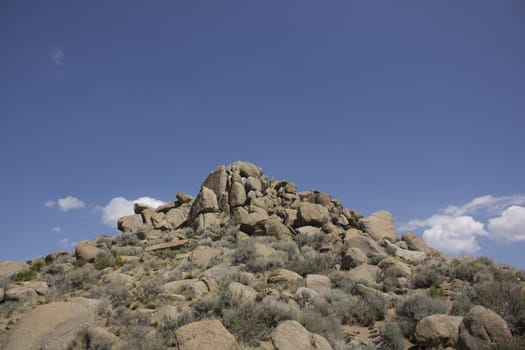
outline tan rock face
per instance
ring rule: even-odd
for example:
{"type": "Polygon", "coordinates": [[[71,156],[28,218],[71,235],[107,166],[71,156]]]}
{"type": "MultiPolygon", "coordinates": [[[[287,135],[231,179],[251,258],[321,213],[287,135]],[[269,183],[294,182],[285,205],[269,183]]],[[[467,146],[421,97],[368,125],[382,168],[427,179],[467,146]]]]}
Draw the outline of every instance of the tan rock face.
{"type": "Polygon", "coordinates": [[[275,216],[273,216],[267,219],[259,221],[255,226],[254,234],[259,235],[264,235],[271,236],[275,237],[280,240],[292,240],[293,238],[292,233],[288,227],[281,222],[281,219],[275,216]]]}
{"type": "Polygon", "coordinates": [[[0,262],[0,280],[10,275],[29,269],[29,265],[25,263],[13,261],[4,261],[0,262]]]}
{"type": "Polygon", "coordinates": [[[365,219],[363,221],[366,227],[367,232],[376,240],[380,240],[384,238],[388,238],[392,241],[395,241],[397,233],[393,218],[391,214],[387,211],[382,210],[373,213],[365,219]]]}
{"type": "Polygon", "coordinates": [[[330,218],[329,213],[327,208],[321,205],[312,203],[305,202],[299,204],[298,209],[298,216],[297,220],[300,226],[305,226],[309,225],[320,227],[329,222],[330,218]]]}
{"type": "Polygon", "coordinates": [[[235,207],[243,205],[246,202],[247,198],[245,188],[242,184],[238,182],[234,182],[231,186],[229,197],[231,207],[235,207]]]}
{"type": "Polygon", "coordinates": [[[185,239],[179,240],[176,239],[166,243],[162,243],[150,246],[145,249],[146,252],[159,250],[166,249],[175,249],[180,248],[184,246],[189,242],[185,239]]]}
{"type": "Polygon", "coordinates": [[[368,262],[368,258],[366,254],[362,252],[360,248],[354,247],[349,247],[346,251],[342,258],[341,264],[341,268],[347,270],[366,263],[368,262]]]}
{"type": "Polygon", "coordinates": [[[331,281],[329,277],[323,275],[315,274],[310,274],[306,276],[306,286],[309,288],[314,290],[318,293],[322,293],[327,291],[331,289],[331,281]]]}
{"type": "Polygon", "coordinates": [[[512,336],[507,324],[503,318],[491,310],[479,305],[475,305],[465,316],[459,328],[459,337],[457,345],[457,350],[480,350],[489,349],[492,342],[499,342],[512,336]]]}
{"type": "Polygon", "coordinates": [[[43,345],[51,349],[66,349],[71,342],[77,337],[77,333],[83,325],[94,325],[94,313],[97,303],[93,300],[80,298],[70,302],[54,302],[47,304],[38,306],[34,309],[23,316],[20,321],[16,323],[8,333],[4,342],[0,348],[5,349],[30,350],[38,349],[43,345]]]}
{"type": "Polygon", "coordinates": [[[303,277],[295,272],[289,270],[283,269],[276,269],[269,273],[268,280],[271,283],[281,283],[294,281],[299,280],[303,280],[303,277]]]}
{"type": "Polygon", "coordinates": [[[5,297],[5,292],[3,288],[0,288],[0,302],[3,302],[5,297]]]}
{"type": "Polygon", "coordinates": [[[14,286],[10,288],[5,292],[5,298],[6,300],[17,301],[25,301],[37,298],[38,295],[37,295],[36,291],[32,288],[21,286],[14,286]]]}
{"type": "Polygon", "coordinates": [[[411,276],[411,270],[409,266],[397,259],[393,257],[387,257],[381,261],[378,265],[382,270],[390,272],[393,276],[398,277],[407,277],[411,276]]]}
{"type": "Polygon", "coordinates": [[[387,255],[383,248],[373,240],[367,237],[363,236],[356,236],[347,240],[348,247],[352,247],[359,248],[365,255],[370,256],[375,256],[384,257],[387,255]]]}
{"type": "Polygon", "coordinates": [[[407,245],[408,249],[423,252],[427,254],[431,254],[433,250],[426,243],[422,238],[418,236],[413,233],[407,233],[403,234],[402,239],[407,245]]]}
{"type": "Polygon", "coordinates": [[[353,281],[363,281],[367,283],[372,285],[377,282],[377,275],[380,270],[378,266],[372,265],[363,264],[358,266],[355,268],[348,271],[347,276],[353,281]]]}
{"type": "Polygon", "coordinates": [[[458,316],[454,316],[439,314],[428,316],[419,321],[416,327],[416,332],[415,334],[418,344],[428,347],[436,348],[441,347],[451,347],[455,348],[458,340],[459,328],[463,318],[458,316]]]}
{"type": "Polygon", "coordinates": [[[227,350],[241,350],[234,336],[226,330],[220,321],[216,320],[207,320],[205,321],[194,322],[179,328],[175,332],[179,350],[212,350],[216,349],[227,350]]]}
{"type": "Polygon", "coordinates": [[[213,258],[221,255],[224,249],[217,247],[206,247],[200,246],[191,252],[189,260],[202,269],[208,268],[213,258]]]}
{"type": "Polygon", "coordinates": [[[77,257],[89,262],[94,262],[98,254],[102,254],[105,252],[103,249],[99,248],[91,241],[82,241],[77,244],[75,248],[75,252],[77,257]]]}
{"type": "Polygon", "coordinates": [[[232,282],[228,285],[228,289],[233,296],[240,299],[240,300],[247,301],[255,301],[257,296],[257,292],[252,288],[250,287],[237,282],[232,282]]]}
{"type": "Polygon", "coordinates": [[[276,350],[331,350],[332,348],[326,340],[326,339],[316,334],[311,333],[296,321],[290,320],[282,323],[276,328],[275,328],[271,334],[271,340],[276,350]]]}
{"type": "Polygon", "coordinates": [[[169,210],[166,215],[166,220],[172,229],[177,229],[185,222],[186,222],[189,212],[188,210],[184,210],[180,208],[176,208],[169,210]]]}
{"type": "Polygon", "coordinates": [[[141,230],[143,226],[143,220],[142,215],[138,214],[134,214],[136,215],[130,215],[122,217],[118,220],[118,229],[123,232],[136,232],[141,230]]]}

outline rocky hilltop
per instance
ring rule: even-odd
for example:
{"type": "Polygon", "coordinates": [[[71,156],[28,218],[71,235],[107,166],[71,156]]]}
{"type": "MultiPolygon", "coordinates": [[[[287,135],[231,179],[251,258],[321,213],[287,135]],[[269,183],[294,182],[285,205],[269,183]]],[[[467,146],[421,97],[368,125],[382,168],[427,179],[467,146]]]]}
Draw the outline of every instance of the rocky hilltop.
{"type": "Polygon", "coordinates": [[[484,258],[450,258],[430,247],[414,233],[404,233],[399,239],[392,215],[382,209],[365,218],[328,194],[316,191],[298,192],[295,183],[268,178],[258,166],[243,161],[214,169],[205,179],[196,197],[177,192],[176,199],[156,209],[136,203],[135,214],[119,218],[119,234],[77,243],[74,253],[60,251],[22,263],[9,261],[0,262],[0,349],[106,349],[249,350],[450,349],[521,349],[525,347],[525,273],[484,258]]]}

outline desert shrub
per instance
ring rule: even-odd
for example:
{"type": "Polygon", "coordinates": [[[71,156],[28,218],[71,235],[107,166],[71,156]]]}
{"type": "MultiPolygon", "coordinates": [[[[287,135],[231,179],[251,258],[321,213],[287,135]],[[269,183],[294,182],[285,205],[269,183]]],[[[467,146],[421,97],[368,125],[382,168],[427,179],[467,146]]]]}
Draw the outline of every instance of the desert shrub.
{"type": "Polygon", "coordinates": [[[76,258],[72,263],[75,267],[79,267],[79,268],[85,265],[88,262],[85,259],[81,258],[76,258]]]}
{"type": "Polygon", "coordinates": [[[341,324],[339,318],[335,317],[331,317],[323,316],[313,310],[307,310],[300,315],[298,321],[309,331],[320,335],[326,338],[327,341],[331,344],[335,344],[339,340],[343,338],[343,335],[340,329],[341,324]]]}
{"type": "Polygon", "coordinates": [[[445,298],[446,296],[445,292],[443,289],[439,288],[431,287],[433,288],[428,289],[427,292],[428,295],[433,298],[445,298]]]}
{"type": "Polygon", "coordinates": [[[396,291],[400,286],[400,284],[399,279],[394,271],[388,269],[386,270],[381,270],[378,274],[378,281],[382,283],[382,288],[384,292],[396,291]]]}
{"type": "Polygon", "coordinates": [[[102,270],[108,267],[109,267],[113,266],[115,262],[113,258],[104,256],[94,262],[93,267],[98,270],[102,270]]]}
{"type": "Polygon", "coordinates": [[[298,318],[299,310],[290,305],[272,298],[266,298],[261,302],[245,302],[224,311],[223,318],[224,326],[239,340],[251,345],[255,345],[257,341],[269,336],[271,330],[277,326],[282,321],[298,318]]]}
{"type": "Polygon", "coordinates": [[[380,329],[380,334],[383,340],[383,344],[382,348],[386,350],[400,350],[404,349],[404,345],[402,340],[403,338],[401,331],[399,327],[396,323],[386,322],[380,329]]]}
{"type": "Polygon", "coordinates": [[[44,260],[37,260],[33,262],[30,268],[30,270],[34,271],[39,272],[47,265],[44,260]]]}
{"type": "Polygon", "coordinates": [[[386,245],[385,249],[386,253],[392,256],[395,256],[397,249],[395,246],[390,245],[386,245]]]}
{"type": "Polygon", "coordinates": [[[355,281],[349,278],[347,274],[341,271],[333,271],[328,274],[328,276],[331,280],[332,284],[332,288],[340,289],[346,293],[353,294],[357,294],[356,287],[358,283],[355,281]]]}
{"type": "Polygon", "coordinates": [[[319,253],[311,249],[307,249],[303,248],[303,255],[296,258],[296,259],[288,261],[284,267],[301,275],[305,276],[308,274],[322,274],[327,273],[335,268],[335,265],[340,262],[339,257],[335,254],[333,252],[319,253]]]}
{"type": "Polygon", "coordinates": [[[132,233],[122,233],[116,236],[116,242],[118,246],[134,246],[139,244],[140,242],[136,234],[132,233]]]}
{"type": "Polygon", "coordinates": [[[435,288],[439,286],[445,279],[445,278],[435,266],[427,265],[419,265],[416,269],[412,276],[412,283],[415,288],[429,288],[433,287],[435,288]]]}
{"type": "Polygon", "coordinates": [[[478,258],[471,258],[455,259],[452,264],[453,268],[453,277],[462,280],[470,282],[468,283],[473,283],[480,280],[482,276],[493,275],[496,268],[494,263],[491,259],[484,257],[480,257],[478,258]]]}
{"type": "Polygon", "coordinates": [[[23,271],[15,274],[13,277],[13,281],[16,282],[30,281],[37,278],[38,274],[36,271],[30,269],[30,270],[23,271]]]}
{"type": "Polygon", "coordinates": [[[463,316],[467,314],[470,309],[473,305],[472,304],[469,296],[465,293],[459,293],[453,297],[453,301],[450,313],[452,315],[463,316]]]}
{"type": "Polygon", "coordinates": [[[288,256],[288,260],[292,260],[296,259],[300,255],[300,251],[295,241],[278,241],[272,244],[272,248],[273,248],[280,251],[286,252],[288,256]]]}
{"type": "Polygon", "coordinates": [[[138,325],[132,325],[134,326],[127,327],[125,333],[120,335],[121,343],[119,349],[120,350],[134,349],[139,350],[163,350],[166,348],[161,339],[155,332],[151,332],[147,327],[143,327],[138,325]]]}
{"type": "Polygon", "coordinates": [[[409,338],[413,337],[416,325],[422,319],[427,316],[434,314],[447,314],[447,306],[442,300],[431,298],[430,296],[417,294],[406,298],[399,303],[396,308],[396,312],[398,319],[398,323],[404,335],[409,338]]]}
{"type": "Polygon", "coordinates": [[[525,349],[525,335],[521,335],[523,336],[514,336],[514,337],[503,340],[496,344],[491,344],[493,345],[489,348],[492,350],[512,350],[525,349]]]}
{"type": "Polygon", "coordinates": [[[337,289],[332,289],[324,294],[322,298],[317,298],[314,303],[315,310],[322,314],[324,316],[329,316],[332,318],[336,317],[343,323],[351,323],[354,319],[354,309],[360,298],[349,294],[337,289]]]}
{"type": "Polygon", "coordinates": [[[285,266],[285,265],[288,260],[288,254],[283,251],[276,251],[276,252],[267,257],[258,256],[254,259],[250,260],[246,263],[246,267],[248,271],[255,272],[262,272],[285,266]]]}
{"type": "Polygon", "coordinates": [[[373,325],[375,321],[383,320],[387,311],[386,306],[386,299],[379,294],[368,296],[360,297],[358,301],[353,309],[353,319],[355,323],[365,326],[373,325]]]}
{"type": "Polygon", "coordinates": [[[85,289],[89,286],[97,283],[100,277],[100,272],[94,269],[92,265],[87,264],[82,267],[70,273],[66,276],[65,280],[67,287],[74,289],[85,289]]]}
{"type": "Polygon", "coordinates": [[[256,259],[256,250],[254,242],[252,239],[248,239],[239,242],[237,248],[232,255],[234,263],[245,264],[252,260],[256,259]]]}
{"type": "Polygon", "coordinates": [[[319,250],[322,246],[325,235],[324,233],[318,233],[314,234],[300,234],[296,236],[294,238],[299,247],[303,247],[308,246],[316,250],[319,250]]]}
{"type": "Polygon", "coordinates": [[[503,317],[507,322],[512,333],[518,335],[525,333],[525,296],[522,292],[520,282],[515,279],[503,281],[491,281],[474,284],[473,289],[472,303],[476,304],[480,304],[494,311],[503,317]]]}

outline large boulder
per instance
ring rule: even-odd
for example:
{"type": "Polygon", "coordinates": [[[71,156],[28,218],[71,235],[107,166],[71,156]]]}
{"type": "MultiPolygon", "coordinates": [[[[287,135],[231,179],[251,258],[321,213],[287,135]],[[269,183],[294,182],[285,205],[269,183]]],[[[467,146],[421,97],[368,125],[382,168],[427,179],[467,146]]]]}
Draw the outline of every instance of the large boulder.
{"type": "Polygon", "coordinates": [[[3,288],[0,288],[0,303],[4,301],[5,296],[5,292],[3,288]]]}
{"type": "Polygon", "coordinates": [[[5,349],[30,350],[39,349],[43,345],[49,349],[66,349],[78,335],[79,330],[85,326],[94,325],[97,301],[89,299],[80,298],[67,302],[54,302],[47,304],[38,306],[31,311],[23,315],[19,322],[17,322],[9,332],[0,348],[5,349]]]}
{"type": "Polygon", "coordinates": [[[377,277],[380,270],[378,266],[372,265],[364,264],[358,266],[355,268],[348,271],[347,275],[350,280],[357,282],[362,281],[369,285],[375,285],[377,281],[377,277]]]}
{"type": "Polygon", "coordinates": [[[426,317],[419,321],[416,326],[415,337],[418,344],[423,346],[426,348],[443,348],[450,347],[455,348],[458,340],[459,328],[463,318],[459,316],[453,316],[441,314],[434,314],[426,317]]]}
{"type": "Polygon", "coordinates": [[[143,222],[143,218],[141,214],[136,214],[132,215],[124,216],[118,219],[118,229],[123,232],[136,232],[140,231],[143,227],[144,226],[143,222]]]}
{"type": "Polygon", "coordinates": [[[322,293],[327,291],[331,289],[331,281],[329,277],[323,275],[315,274],[308,274],[306,277],[306,286],[311,289],[315,290],[318,293],[322,293]]]}
{"type": "Polygon", "coordinates": [[[330,218],[328,209],[320,204],[316,204],[307,202],[304,202],[299,204],[298,208],[297,219],[299,226],[308,226],[306,225],[316,226],[320,227],[329,222],[330,218]]]}
{"type": "Polygon", "coordinates": [[[232,164],[232,168],[234,168],[238,169],[241,176],[248,178],[248,177],[252,177],[259,178],[262,174],[262,169],[259,167],[251,163],[242,161],[238,161],[232,164]]]}
{"type": "Polygon", "coordinates": [[[225,350],[240,350],[240,347],[235,338],[231,333],[229,333],[219,320],[203,320],[205,321],[194,322],[178,328],[175,332],[178,345],[178,350],[212,350],[216,349],[225,350]]]}
{"type": "Polygon", "coordinates": [[[264,235],[276,237],[279,240],[292,240],[293,238],[291,230],[287,226],[283,224],[280,218],[276,216],[272,216],[267,219],[259,221],[255,226],[254,234],[259,235],[264,235]]]}
{"type": "Polygon", "coordinates": [[[387,211],[381,210],[374,213],[361,221],[365,224],[366,230],[375,240],[380,240],[386,238],[390,239],[392,241],[396,241],[396,229],[392,215],[387,211]]]}
{"type": "Polygon", "coordinates": [[[276,350],[331,350],[332,348],[325,338],[316,334],[308,332],[301,324],[296,321],[290,320],[282,323],[272,331],[271,336],[272,343],[276,350]]]}
{"type": "Polygon", "coordinates": [[[88,262],[94,262],[99,254],[101,255],[105,253],[105,250],[96,246],[96,244],[92,241],[80,241],[75,247],[75,253],[77,258],[80,258],[88,262]]]}
{"type": "Polygon", "coordinates": [[[362,252],[360,248],[354,247],[349,247],[345,252],[342,258],[341,264],[341,268],[347,270],[360,265],[364,264],[368,262],[368,258],[366,254],[362,252]]]}
{"type": "Polygon", "coordinates": [[[202,269],[209,268],[214,258],[219,256],[223,253],[224,249],[220,247],[213,247],[199,246],[190,253],[189,259],[192,263],[202,269]]]}
{"type": "Polygon", "coordinates": [[[246,202],[247,198],[245,189],[244,185],[238,182],[234,182],[231,186],[229,197],[231,207],[235,207],[243,205],[246,202]]]}
{"type": "Polygon", "coordinates": [[[383,271],[388,272],[395,277],[411,277],[411,270],[409,266],[397,259],[393,257],[387,257],[381,261],[378,265],[383,271]]]}
{"type": "Polygon", "coordinates": [[[4,261],[0,262],[0,280],[13,274],[29,269],[29,265],[25,263],[13,261],[4,261]]]}
{"type": "Polygon", "coordinates": [[[420,251],[425,253],[428,254],[432,254],[433,250],[426,243],[422,238],[413,233],[408,232],[402,235],[402,239],[407,245],[408,249],[416,251],[420,251]]]}
{"type": "Polygon", "coordinates": [[[243,301],[255,301],[257,297],[257,292],[252,288],[238,282],[231,282],[228,286],[228,290],[234,297],[239,299],[243,301]]]}
{"type": "Polygon", "coordinates": [[[384,249],[375,241],[365,236],[355,236],[348,239],[346,243],[347,247],[353,247],[357,248],[363,252],[367,257],[375,256],[380,257],[385,257],[386,253],[384,249]]]}
{"type": "Polygon", "coordinates": [[[5,299],[9,301],[25,301],[37,298],[38,295],[34,289],[29,287],[15,285],[15,286],[10,287],[5,293],[5,299]]]}
{"type": "Polygon", "coordinates": [[[269,275],[268,276],[268,282],[271,283],[282,283],[298,281],[303,281],[303,277],[297,273],[289,270],[283,269],[277,269],[272,271],[271,271],[269,275]]]}
{"type": "Polygon", "coordinates": [[[480,350],[489,349],[492,343],[497,343],[512,336],[507,324],[503,318],[491,310],[479,305],[476,305],[467,313],[459,327],[459,336],[457,346],[457,350],[480,350]]]}
{"type": "Polygon", "coordinates": [[[394,255],[398,257],[402,258],[406,261],[412,262],[415,263],[420,262],[426,259],[427,255],[427,254],[421,251],[415,251],[404,249],[401,248],[392,243],[387,239],[386,239],[382,242],[384,243],[386,247],[390,247],[394,252],[394,255]]]}

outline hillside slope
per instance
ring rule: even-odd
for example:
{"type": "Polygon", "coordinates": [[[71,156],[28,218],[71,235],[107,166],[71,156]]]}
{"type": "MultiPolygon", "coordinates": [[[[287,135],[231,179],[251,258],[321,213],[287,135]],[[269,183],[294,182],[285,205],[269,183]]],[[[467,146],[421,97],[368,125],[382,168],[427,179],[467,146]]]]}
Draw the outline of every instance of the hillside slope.
{"type": "Polygon", "coordinates": [[[392,215],[382,209],[365,218],[325,193],[314,191],[298,192],[293,182],[275,180],[264,175],[261,168],[244,161],[214,169],[204,181],[196,197],[177,192],[176,199],[156,209],[136,203],[135,214],[118,219],[120,234],[77,243],[74,253],[57,252],[24,263],[0,261],[0,349],[259,349],[263,350],[326,349],[458,349],[523,348],[525,327],[525,273],[484,258],[450,258],[430,247],[416,234],[404,233],[399,240],[392,215]]]}

